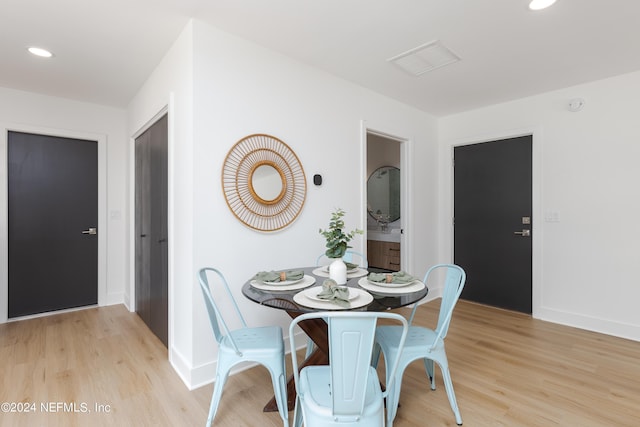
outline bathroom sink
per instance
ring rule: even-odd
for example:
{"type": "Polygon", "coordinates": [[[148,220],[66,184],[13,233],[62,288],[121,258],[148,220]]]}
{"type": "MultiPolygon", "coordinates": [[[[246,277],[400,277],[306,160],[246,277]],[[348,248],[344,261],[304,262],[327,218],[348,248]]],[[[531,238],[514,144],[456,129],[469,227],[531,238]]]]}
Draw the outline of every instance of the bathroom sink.
{"type": "Polygon", "coordinates": [[[373,240],[391,242],[400,242],[401,237],[400,233],[400,229],[393,229],[386,232],[383,232],[379,230],[367,230],[367,240],[373,240]]]}

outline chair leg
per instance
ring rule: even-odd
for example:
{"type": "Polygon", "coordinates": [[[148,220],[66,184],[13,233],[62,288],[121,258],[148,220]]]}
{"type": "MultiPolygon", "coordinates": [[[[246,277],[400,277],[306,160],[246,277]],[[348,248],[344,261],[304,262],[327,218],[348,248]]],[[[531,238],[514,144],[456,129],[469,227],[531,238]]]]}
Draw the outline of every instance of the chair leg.
{"type": "Polygon", "coordinates": [[[450,405],[454,414],[458,425],[462,425],[462,420],[457,403],[454,391],[449,369],[448,368],[448,364],[439,364],[442,372],[446,391],[450,405]]]}
{"type": "Polygon", "coordinates": [[[307,345],[306,349],[305,358],[306,359],[310,356],[314,349],[314,341],[309,338],[307,341],[307,345]]]}
{"type": "Polygon", "coordinates": [[[299,398],[296,398],[295,402],[294,411],[293,423],[293,427],[301,427],[303,422],[302,411],[300,403],[299,398]]]}
{"type": "Polygon", "coordinates": [[[371,365],[373,368],[377,368],[379,361],[381,349],[380,345],[377,343],[375,343],[374,346],[372,353],[371,361],[371,365]]]}
{"type": "Polygon", "coordinates": [[[223,390],[225,384],[228,377],[228,370],[221,374],[219,371],[216,375],[214,386],[214,390],[212,396],[209,413],[206,426],[211,426],[214,419],[219,405],[223,390]]]}
{"type": "Polygon", "coordinates": [[[435,381],[435,377],[434,364],[433,360],[426,358],[423,359],[426,371],[430,381],[430,386],[432,390],[436,390],[435,381]]]}
{"type": "MultiPolygon", "coordinates": [[[[399,403],[399,399],[403,375],[407,365],[402,360],[396,370],[396,376],[392,384],[391,389],[387,389],[386,407],[387,413],[387,425],[391,427],[396,416],[399,403]]],[[[390,365],[394,362],[388,361],[385,357],[385,363],[390,365]]],[[[386,384],[389,384],[389,378],[386,378],[386,384]]],[[[386,366],[385,369],[389,369],[386,366]]]]}
{"type": "Polygon", "coordinates": [[[288,417],[287,396],[287,392],[285,380],[285,368],[284,363],[279,372],[275,372],[269,369],[271,375],[273,388],[277,406],[281,417],[283,419],[284,427],[288,427],[288,417]]]}

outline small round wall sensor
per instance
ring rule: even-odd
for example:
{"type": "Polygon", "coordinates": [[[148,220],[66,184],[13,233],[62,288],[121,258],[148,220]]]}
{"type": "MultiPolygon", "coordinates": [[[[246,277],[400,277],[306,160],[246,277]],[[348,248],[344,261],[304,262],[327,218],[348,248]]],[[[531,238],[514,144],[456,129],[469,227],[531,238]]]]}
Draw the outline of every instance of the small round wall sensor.
{"type": "Polygon", "coordinates": [[[576,112],[580,111],[584,106],[585,102],[585,100],[581,98],[577,98],[570,100],[568,107],[569,111],[576,112]]]}
{"type": "Polygon", "coordinates": [[[320,186],[322,183],[322,176],[318,174],[317,174],[313,176],[313,181],[316,186],[320,186]]]}

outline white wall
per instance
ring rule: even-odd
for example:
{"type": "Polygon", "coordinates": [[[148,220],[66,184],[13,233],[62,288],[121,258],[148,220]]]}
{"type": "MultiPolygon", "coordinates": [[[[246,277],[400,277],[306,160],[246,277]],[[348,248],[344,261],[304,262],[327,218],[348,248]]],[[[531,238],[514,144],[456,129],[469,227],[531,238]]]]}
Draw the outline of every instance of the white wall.
{"type": "MultiPolygon", "coordinates": [[[[170,354],[174,355],[172,362],[188,386],[193,387],[212,381],[215,370],[216,350],[196,278],[197,269],[211,265],[222,270],[233,287],[238,302],[250,325],[279,323],[286,328],[289,318],[284,312],[259,306],[245,299],[240,292],[241,285],[259,270],[312,265],[325,246],[317,229],[327,226],[333,208],[342,207],[347,213],[347,227],[365,227],[364,192],[366,177],[364,134],[365,127],[409,139],[408,153],[428,167],[415,168],[414,182],[408,185],[417,219],[413,228],[417,243],[410,249],[417,274],[423,274],[437,256],[436,221],[437,173],[437,148],[435,118],[223,32],[198,21],[192,21],[129,108],[129,133],[134,132],[161,108],[162,100],[172,99],[169,109],[171,158],[170,191],[176,199],[170,207],[174,232],[170,237],[172,271],[170,275],[170,354]],[[296,221],[286,229],[271,233],[261,233],[244,226],[227,207],[221,187],[221,170],[226,154],[237,141],[251,133],[266,133],[282,139],[298,155],[307,176],[307,198],[302,211],[296,221]],[[312,175],[323,174],[323,186],[313,186],[312,175]]],[[[361,239],[353,243],[361,251],[365,242],[361,239]]]]}
{"type": "MultiPolygon", "coordinates": [[[[99,203],[100,215],[99,233],[100,237],[99,287],[99,304],[104,305],[119,303],[123,301],[124,286],[127,281],[128,262],[127,179],[127,150],[125,134],[125,110],[74,101],[4,88],[0,88],[0,184],[0,227],[6,227],[7,202],[6,197],[6,136],[7,130],[42,133],[59,136],[65,136],[99,140],[100,199],[99,203]]],[[[6,267],[2,271],[0,298],[0,307],[6,307],[6,267]]],[[[0,266],[6,265],[6,233],[1,233],[0,266]]]]}
{"type": "Polygon", "coordinates": [[[636,267],[640,254],[640,226],[636,220],[640,215],[640,169],[637,162],[640,157],[640,128],[638,124],[640,110],[636,104],[640,96],[640,73],[633,73],[443,118],[439,122],[440,141],[441,185],[440,250],[443,256],[451,256],[452,176],[451,166],[452,146],[534,132],[534,215],[533,219],[534,257],[534,317],[610,334],[640,340],[640,312],[637,307],[640,296],[636,267]],[[569,99],[583,97],[587,103],[581,112],[570,112],[567,108],[569,99]],[[558,222],[547,222],[544,217],[558,214],[558,222]]]}
{"type": "MultiPolygon", "coordinates": [[[[436,169],[437,151],[435,121],[432,117],[285,57],[196,21],[194,25],[194,231],[194,269],[207,265],[219,267],[234,287],[238,301],[250,324],[278,323],[286,328],[290,318],[283,312],[255,305],[240,294],[240,286],[257,271],[311,265],[324,249],[324,241],[317,229],[327,227],[332,210],[339,206],[346,211],[347,228],[364,228],[365,209],[363,200],[366,178],[363,148],[362,119],[370,127],[410,139],[416,157],[430,169],[436,169]],[[290,227],[276,233],[259,233],[241,224],[227,207],[221,188],[221,170],[226,154],[239,139],[253,133],[267,133],[283,140],[299,157],[307,177],[308,194],[302,213],[290,227]],[[323,175],[323,184],[319,187],[312,185],[312,176],[317,173],[323,175]]],[[[435,209],[432,219],[428,216],[437,194],[436,181],[418,167],[413,178],[420,183],[421,194],[415,198],[415,210],[420,212],[416,233],[427,235],[413,251],[417,272],[423,274],[436,255],[435,209]]],[[[204,369],[214,360],[213,342],[200,295],[194,294],[194,366],[204,369]]],[[[362,251],[365,242],[361,239],[353,243],[354,249],[362,251]]]]}

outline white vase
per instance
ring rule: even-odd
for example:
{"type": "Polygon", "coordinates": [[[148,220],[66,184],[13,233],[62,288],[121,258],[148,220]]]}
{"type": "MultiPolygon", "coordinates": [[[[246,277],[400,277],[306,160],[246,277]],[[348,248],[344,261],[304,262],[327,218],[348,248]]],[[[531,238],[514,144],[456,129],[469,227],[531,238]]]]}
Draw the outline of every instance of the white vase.
{"type": "Polygon", "coordinates": [[[329,278],[335,281],[339,285],[345,285],[347,281],[347,270],[345,262],[340,258],[335,258],[329,266],[329,278]]]}

